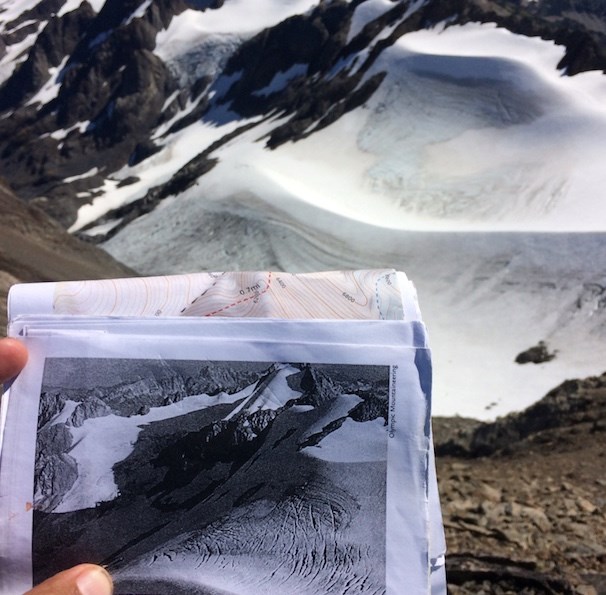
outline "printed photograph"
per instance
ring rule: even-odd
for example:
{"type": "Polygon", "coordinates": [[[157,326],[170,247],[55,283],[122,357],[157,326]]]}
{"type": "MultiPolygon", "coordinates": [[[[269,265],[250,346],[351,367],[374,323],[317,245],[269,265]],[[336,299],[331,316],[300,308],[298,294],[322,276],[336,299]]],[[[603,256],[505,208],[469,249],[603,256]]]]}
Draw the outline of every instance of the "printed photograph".
{"type": "Polygon", "coordinates": [[[48,358],[45,365],[39,410],[34,486],[33,575],[35,585],[58,571],[84,561],[107,565],[119,594],[252,594],[385,593],[386,487],[390,367],[299,363],[85,358],[48,358]]]}

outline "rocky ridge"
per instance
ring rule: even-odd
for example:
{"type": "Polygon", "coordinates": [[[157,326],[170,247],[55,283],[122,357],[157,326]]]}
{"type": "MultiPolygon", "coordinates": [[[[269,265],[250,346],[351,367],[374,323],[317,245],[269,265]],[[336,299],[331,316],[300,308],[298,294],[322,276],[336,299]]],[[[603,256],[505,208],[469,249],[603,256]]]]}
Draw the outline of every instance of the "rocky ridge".
{"type": "MultiPolygon", "coordinates": [[[[66,424],[78,426],[90,417],[95,417],[102,412],[106,415],[112,414],[120,416],[145,415],[151,408],[164,406],[180,401],[188,396],[203,394],[214,396],[221,392],[236,393],[258,380],[261,374],[256,370],[236,369],[228,361],[223,365],[216,362],[211,363],[195,362],[195,366],[184,364],[191,375],[167,363],[153,362],[155,373],[137,379],[114,383],[108,387],[99,387],[82,389],[45,386],[43,390],[42,408],[39,417],[39,427],[42,427],[60,413],[68,400],[78,403],[66,424]]],[[[116,360],[114,366],[119,366],[120,362],[116,360]]]]}
{"type": "Polygon", "coordinates": [[[606,374],[599,377],[568,381],[553,390],[543,399],[525,411],[507,416],[490,423],[454,418],[439,418],[434,421],[439,482],[448,547],[447,565],[450,591],[454,594],[503,593],[596,595],[606,593],[606,476],[606,374]]]}

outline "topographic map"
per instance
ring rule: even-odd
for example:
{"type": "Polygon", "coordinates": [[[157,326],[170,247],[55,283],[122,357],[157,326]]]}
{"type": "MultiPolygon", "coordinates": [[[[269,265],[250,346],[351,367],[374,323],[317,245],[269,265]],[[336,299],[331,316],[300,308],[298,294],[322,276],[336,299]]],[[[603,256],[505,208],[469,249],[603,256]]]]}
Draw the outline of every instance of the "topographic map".
{"type": "Polygon", "coordinates": [[[202,273],[171,276],[57,283],[54,292],[52,309],[54,314],[65,315],[165,317],[170,316],[186,316],[207,317],[211,316],[295,319],[329,319],[410,320],[419,318],[416,293],[405,275],[394,270],[369,270],[365,271],[341,271],[299,274],[275,272],[236,272],[202,273]]]}

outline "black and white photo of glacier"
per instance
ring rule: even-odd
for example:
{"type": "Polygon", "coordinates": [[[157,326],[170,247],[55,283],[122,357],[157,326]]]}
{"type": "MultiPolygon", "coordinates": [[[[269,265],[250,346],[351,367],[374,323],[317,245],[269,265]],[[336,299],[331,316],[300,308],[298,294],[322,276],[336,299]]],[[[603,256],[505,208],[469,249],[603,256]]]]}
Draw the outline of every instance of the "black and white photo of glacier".
{"type": "Polygon", "coordinates": [[[48,358],[45,365],[40,399],[34,484],[33,561],[34,585],[62,569],[84,561],[105,564],[115,579],[117,594],[187,593],[374,594],[385,593],[387,434],[390,366],[374,366],[295,363],[91,358],[48,358]]]}

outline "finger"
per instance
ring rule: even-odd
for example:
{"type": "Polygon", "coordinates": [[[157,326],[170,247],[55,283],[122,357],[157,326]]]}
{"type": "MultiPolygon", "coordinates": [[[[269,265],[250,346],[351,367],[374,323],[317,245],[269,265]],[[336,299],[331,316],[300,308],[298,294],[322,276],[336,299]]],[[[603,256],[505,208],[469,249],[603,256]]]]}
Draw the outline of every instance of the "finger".
{"type": "Polygon", "coordinates": [[[15,339],[9,338],[0,339],[0,383],[8,381],[15,376],[22,370],[26,363],[28,358],[28,353],[26,348],[22,343],[15,339]]]}
{"type": "Polygon", "coordinates": [[[61,572],[42,583],[26,593],[25,595],[111,595],[113,591],[113,587],[111,577],[102,567],[91,564],[82,564],[68,570],[61,572]]]}

